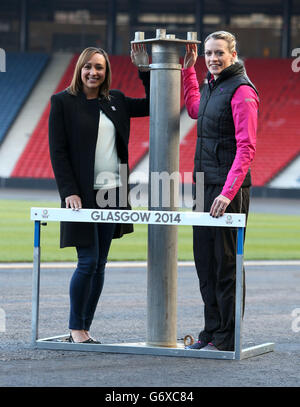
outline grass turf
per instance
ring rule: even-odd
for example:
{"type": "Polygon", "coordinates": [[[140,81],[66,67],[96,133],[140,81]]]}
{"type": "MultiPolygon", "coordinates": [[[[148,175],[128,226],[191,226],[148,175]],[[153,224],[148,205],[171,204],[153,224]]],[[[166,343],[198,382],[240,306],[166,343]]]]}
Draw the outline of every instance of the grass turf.
{"type": "MultiPolygon", "coordinates": [[[[245,247],[245,260],[264,259],[300,259],[300,216],[265,214],[249,213],[245,247]]],[[[59,207],[58,203],[52,202],[42,202],[11,200],[1,200],[0,205],[0,262],[31,262],[33,257],[33,223],[30,219],[30,207],[59,207]]],[[[147,225],[134,225],[135,233],[126,235],[121,239],[114,239],[109,254],[109,261],[147,260],[147,225]]],[[[59,249],[59,222],[48,222],[47,226],[42,226],[41,243],[41,262],[68,261],[76,261],[76,252],[74,248],[59,249]]],[[[178,260],[193,260],[192,245],[192,228],[188,226],[179,226],[178,231],[178,260]]]]}

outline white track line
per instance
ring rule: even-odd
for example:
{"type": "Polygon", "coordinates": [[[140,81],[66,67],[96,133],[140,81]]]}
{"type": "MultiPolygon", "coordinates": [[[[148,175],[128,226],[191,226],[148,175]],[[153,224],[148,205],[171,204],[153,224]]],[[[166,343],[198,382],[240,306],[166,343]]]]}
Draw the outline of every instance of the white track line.
{"type": "MultiPolygon", "coordinates": [[[[245,266],[300,266],[300,260],[250,260],[244,262],[245,266]]],[[[108,262],[107,265],[108,268],[132,268],[147,267],[147,261],[117,261],[115,262],[108,262]]],[[[50,262],[48,263],[41,263],[41,268],[48,269],[61,269],[76,268],[76,262],[50,262]]],[[[0,263],[0,270],[15,269],[32,269],[33,265],[32,263],[0,263]]],[[[179,261],[178,264],[179,267],[194,267],[194,261],[179,261]]]]}

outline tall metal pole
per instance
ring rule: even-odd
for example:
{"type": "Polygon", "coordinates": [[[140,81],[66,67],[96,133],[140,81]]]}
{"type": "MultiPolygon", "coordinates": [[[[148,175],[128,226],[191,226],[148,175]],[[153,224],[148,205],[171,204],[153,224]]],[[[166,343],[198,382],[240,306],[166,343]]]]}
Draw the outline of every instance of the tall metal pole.
{"type": "MultiPolygon", "coordinates": [[[[164,43],[159,42],[152,44],[151,86],[150,93],[150,133],[149,156],[149,179],[148,202],[149,210],[174,210],[177,191],[170,189],[169,200],[169,205],[162,202],[162,194],[159,194],[159,201],[156,205],[152,201],[159,191],[167,191],[157,184],[160,172],[170,175],[179,170],[179,132],[180,110],[180,94],[181,66],[178,62],[179,58],[179,46],[172,41],[164,43]]],[[[148,289],[147,302],[147,344],[152,345],[176,347],[177,299],[177,226],[164,226],[148,225],[148,272],[147,285],[148,289]]],[[[157,37],[166,38],[166,30],[157,30],[157,37]]]]}
{"type": "MultiPolygon", "coordinates": [[[[144,40],[144,33],[136,33],[135,42],[145,43],[150,42],[152,46],[152,54],[150,96],[150,135],[149,158],[149,178],[148,201],[149,210],[175,210],[178,199],[179,190],[176,184],[176,176],[179,170],[179,140],[181,67],[179,63],[180,51],[180,45],[188,43],[197,43],[196,33],[188,33],[188,41],[176,39],[174,35],[167,35],[165,29],[157,29],[156,38],[151,40],[144,40]],[[161,175],[166,175],[165,181],[170,183],[166,187],[161,175]],[[175,172],[175,183],[169,182],[175,172]],[[168,192],[166,197],[166,188],[168,192]]],[[[148,225],[148,264],[147,287],[147,344],[153,346],[177,347],[177,226],[154,225],[148,225]]]]}

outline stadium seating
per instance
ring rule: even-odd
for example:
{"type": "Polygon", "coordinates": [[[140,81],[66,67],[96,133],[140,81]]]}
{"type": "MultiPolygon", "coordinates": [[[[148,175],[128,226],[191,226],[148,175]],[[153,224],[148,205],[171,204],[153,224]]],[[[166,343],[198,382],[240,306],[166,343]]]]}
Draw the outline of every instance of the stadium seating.
{"type": "Polygon", "coordinates": [[[34,86],[34,85],[48,62],[49,58],[46,54],[12,53],[6,53],[6,72],[2,72],[0,75],[0,145],[9,129],[34,86]]]}
{"type": "MultiPolygon", "coordinates": [[[[48,104],[25,149],[17,163],[11,175],[13,177],[46,178],[53,178],[53,172],[50,163],[48,145],[48,121],[50,109],[50,104],[48,104]]],[[[137,79],[137,70],[128,56],[111,56],[110,59],[112,70],[112,88],[119,89],[127,95],[131,97],[144,97],[144,89],[141,81],[137,79]]],[[[132,170],[136,165],[147,152],[149,147],[149,117],[145,118],[134,118],[131,122],[131,133],[129,147],[129,165],[132,170]]],[[[66,88],[70,83],[78,55],[74,55],[55,92],[56,93],[66,88]]],[[[184,102],[183,97],[181,97],[181,107],[184,102]]]]}
{"type": "MultiPolygon", "coordinates": [[[[292,60],[286,59],[251,59],[244,61],[248,75],[259,91],[260,98],[260,102],[257,137],[257,147],[255,159],[252,165],[252,180],[254,186],[264,186],[289,163],[300,154],[300,118],[299,114],[300,100],[300,73],[296,73],[292,71],[291,66],[292,60]]],[[[180,169],[182,173],[192,171],[196,139],[196,125],[186,136],[180,146],[180,169]]],[[[203,58],[198,60],[196,67],[199,83],[203,77],[203,72],[205,72],[203,58]]]]}
{"type": "MultiPolygon", "coordinates": [[[[51,165],[50,160],[48,142],[48,121],[50,110],[50,102],[49,102],[32,134],[30,139],[16,164],[11,176],[17,178],[54,178],[54,176],[51,165]]],[[[78,56],[74,55],[69,64],[57,87],[55,94],[66,88],[70,83],[70,79],[72,76],[78,56]]]]}
{"type": "MultiPolygon", "coordinates": [[[[46,178],[53,178],[53,172],[50,163],[48,145],[48,121],[50,109],[50,102],[43,114],[26,147],[15,167],[12,174],[13,177],[46,178]]],[[[112,67],[112,88],[119,89],[132,97],[141,97],[145,94],[141,83],[137,78],[137,74],[136,69],[131,62],[129,57],[125,56],[112,56],[110,59],[112,67]]],[[[132,131],[129,149],[130,157],[130,168],[134,167],[136,164],[148,150],[149,118],[137,118],[132,121],[132,131]]],[[[78,55],[74,55],[59,84],[55,92],[56,93],[66,88],[70,83],[78,55]]]]}
{"type": "MultiPolygon", "coordinates": [[[[112,88],[121,90],[126,95],[136,98],[143,97],[145,92],[141,81],[137,79],[138,77],[137,70],[128,56],[112,56],[110,59],[112,70],[112,88]]],[[[146,118],[136,118],[131,120],[131,130],[129,146],[129,167],[133,169],[147,152],[149,147],[149,117],[146,118]]]]}
{"type": "Polygon", "coordinates": [[[293,60],[287,59],[250,59],[246,61],[246,66],[248,74],[258,89],[260,96],[260,103],[258,129],[257,136],[257,150],[255,159],[252,166],[253,184],[256,186],[265,186],[271,179],[300,154],[300,118],[299,114],[300,100],[300,74],[293,72],[291,65],[293,60]]]}
{"type": "MultiPolygon", "coordinates": [[[[285,59],[248,59],[245,63],[248,74],[258,89],[260,96],[260,103],[256,157],[252,167],[253,183],[256,187],[265,185],[292,160],[300,153],[300,128],[299,124],[300,86],[300,74],[294,73],[291,68],[291,60],[285,59]]],[[[14,169],[11,177],[53,178],[48,149],[48,119],[50,107],[48,104],[25,149],[14,169]]],[[[111,61],[113,76],[112,87],[122,90],[126,95],[133,97],[142,97],[144,93],[143,86],[137,78],[136,68],[131,64],[129,56],[111,56],[111,61]]],[[[148,151],[149,127],[149,118],[136,118],[132,120],[132,132],[129,146],[130,168],[134,168],[148,151]]],[[[192,172],[196,138],[196,120],[195,126],[180,143],[180,170],[182,174],[192,172]]],[[[77,57],[75,54],[56,90],[57,92],[67,87],[70,81],[77,57]]],[[[196,66],[199,83],[204,79],[206,71],[203,58],[199,57],[196,66]]],[[[191,176],[184,175],[184,182],[191,182],[191,176]]],[[[181,93],[181,107],[185,104],[181,93]]]]}

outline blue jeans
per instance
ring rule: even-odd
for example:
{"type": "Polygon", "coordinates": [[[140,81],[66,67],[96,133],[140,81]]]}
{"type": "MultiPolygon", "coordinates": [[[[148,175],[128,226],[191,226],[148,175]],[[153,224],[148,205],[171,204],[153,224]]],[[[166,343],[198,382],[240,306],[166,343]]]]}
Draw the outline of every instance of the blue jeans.
{"type": "Polygon", "coordinates": [[[103,287],[104,283],[105,267],[109,250],[114,233],[116,224],[110,223],[97,223],[95,229],[95,234],[94,245],[87,247],[76,247],[78,258],[78,262],[77,267],[71,279],[69,292],[70,296],[70,308],[69,329],[80,330],[89,330],[103,287]]]}

